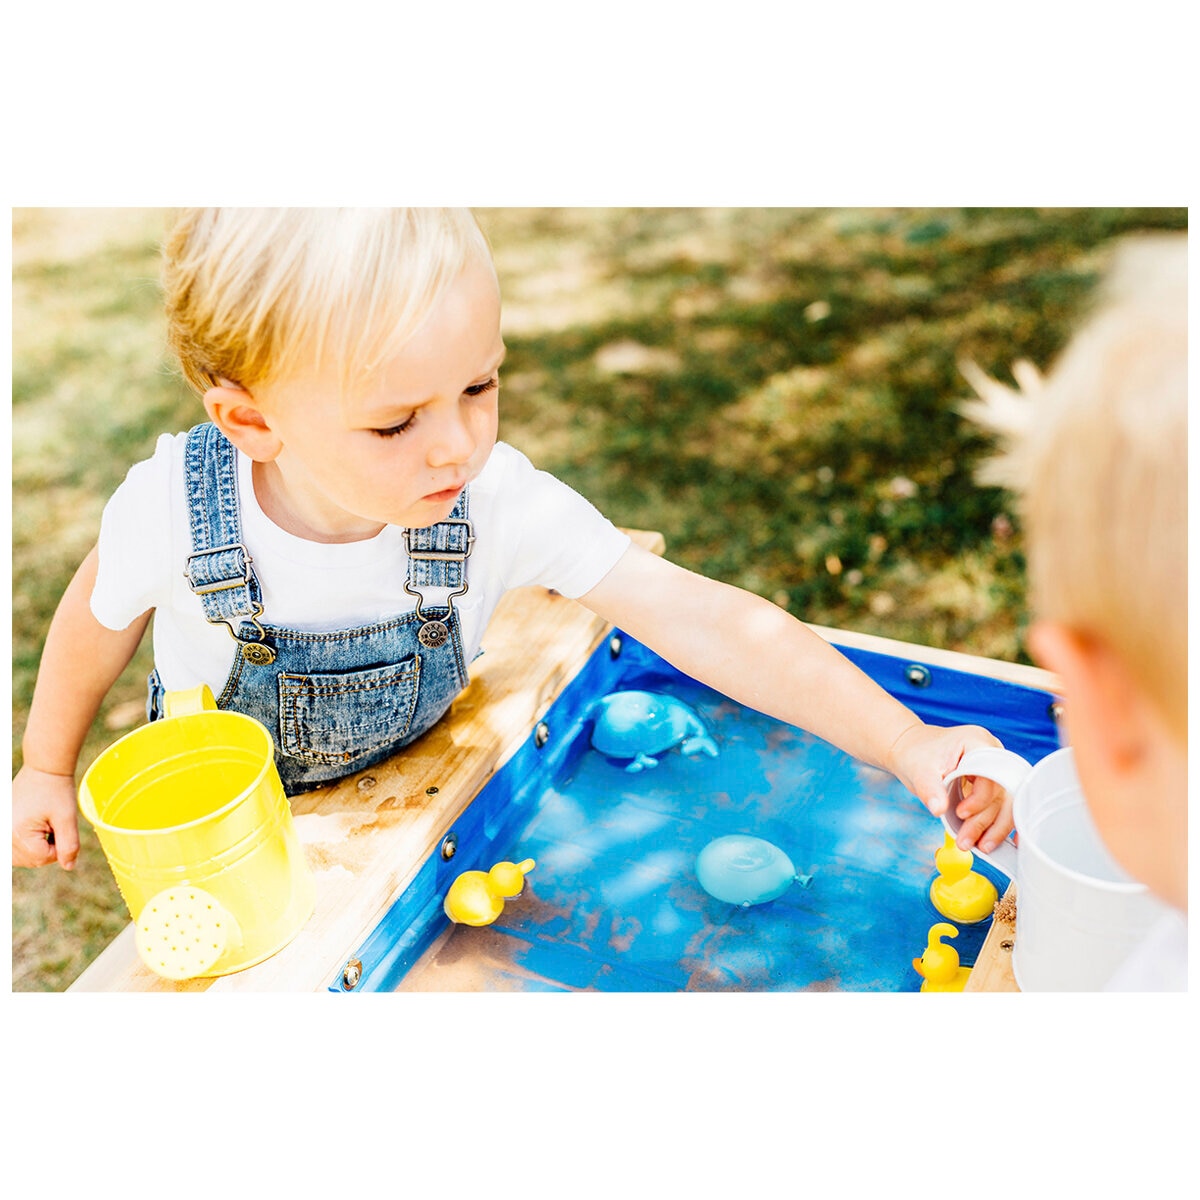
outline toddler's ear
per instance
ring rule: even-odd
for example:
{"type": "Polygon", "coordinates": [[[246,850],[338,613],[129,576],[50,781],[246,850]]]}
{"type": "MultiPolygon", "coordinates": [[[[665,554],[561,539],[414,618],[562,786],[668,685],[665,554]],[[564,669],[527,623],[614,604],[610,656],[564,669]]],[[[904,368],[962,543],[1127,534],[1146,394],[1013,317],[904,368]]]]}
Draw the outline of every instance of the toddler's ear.
{"type": "Polygon", "coordinates": [[[234,384],[223,381],[220,385],[208,389],[202,400],[209,418],[234,445],[254,461],[267,462],[274,460],[282,450],[282,443],[270,428],[266,419],[250,393],[234,384]]]}
{"type": "Polygon", "coordinates": [[[1107,644],[1054,621],[1042,620],[1033,623],[1027,636],[1031,652],[1038,664],[1058,675],[1064,685],[1067,733],[1078,753],[1101,760],[1105,769],[1118,775],[1138,767],[1148,742],[1146,703],[1139,684],[1119,655],[1107,644]]]}

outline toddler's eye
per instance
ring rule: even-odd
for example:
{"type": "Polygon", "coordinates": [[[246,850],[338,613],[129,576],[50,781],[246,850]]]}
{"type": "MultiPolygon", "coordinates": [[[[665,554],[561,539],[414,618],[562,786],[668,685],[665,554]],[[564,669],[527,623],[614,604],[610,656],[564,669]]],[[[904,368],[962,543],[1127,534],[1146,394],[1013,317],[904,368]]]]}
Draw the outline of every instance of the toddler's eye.
{"type": "Polygon", "coordinates": [[[477,396],[498,387],[498,376],[494,376],[485,382],[471,385],[464,389],[464,394],[471,396],[477,396]]]}
{"type": "Polygon", "coordinates": [[[415,413],[402,423],[396,426],[384,429],[376,429],[371,431],[379,437],[392,437],[400,435],[407,431],[412,425],[415,418],[415,413]]]}

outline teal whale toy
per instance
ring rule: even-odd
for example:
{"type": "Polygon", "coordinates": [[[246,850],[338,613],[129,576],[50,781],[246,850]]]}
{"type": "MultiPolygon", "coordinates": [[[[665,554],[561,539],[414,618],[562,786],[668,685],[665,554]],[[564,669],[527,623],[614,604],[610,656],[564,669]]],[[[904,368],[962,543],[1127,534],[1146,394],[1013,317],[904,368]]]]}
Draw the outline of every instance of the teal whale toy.
{"type": "Polygon", "coordinates": [[[642,691],[621,691],[604,696],[599,702],[591,741],[594,748],[607,757],[630,760],[625,771],[636,772],[657,766],[659,756],[677,745],[684,755],[704,754],[715,758],[719,750],[697,714],[685,704],[668,696],[642,691]]]}

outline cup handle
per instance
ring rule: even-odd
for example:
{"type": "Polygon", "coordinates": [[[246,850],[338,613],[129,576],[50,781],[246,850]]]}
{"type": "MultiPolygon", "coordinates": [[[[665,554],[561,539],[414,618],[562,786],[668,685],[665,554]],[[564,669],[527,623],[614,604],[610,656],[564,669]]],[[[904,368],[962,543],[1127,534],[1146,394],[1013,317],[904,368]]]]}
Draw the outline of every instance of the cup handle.
{"type": "MultiPolygon", "coordinates": [[[[961,779],[968,776],[986,778],[996,783],[1011,795],[1033,768],[1025,759],[1013,752],[998,748],[979,748],[965,752],[955,770],[943,777],[949,796],[949,803],[942,820],[944,827],[957,841],[963,822],[955,814],[955,809],[962,799],[961,779]]],[[[1000,845],[988,853],[973,847],[972,853],[982,858],[1011,879],[1017,880],[1018,851],[1015,845],[1007,839],[1000,845]]]]}
{"type": "Polygon", "coordinates": [[[167,691],[164,698],[164,710],[166,718],[188,715],[208,710],[216,711],[217,707],[212,691],[206,683],[189,689],[167,691]]]}

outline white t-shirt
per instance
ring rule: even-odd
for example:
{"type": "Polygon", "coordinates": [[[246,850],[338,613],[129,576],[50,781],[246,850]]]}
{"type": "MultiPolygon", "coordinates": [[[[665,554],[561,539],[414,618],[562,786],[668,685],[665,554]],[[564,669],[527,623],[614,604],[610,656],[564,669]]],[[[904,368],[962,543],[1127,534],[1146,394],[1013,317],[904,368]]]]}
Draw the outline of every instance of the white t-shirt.
{"type": "MultiPolygon", "coordinates": [[[[182,572],[191,547],[184,480],[185,434],[161,435],[151,458],[133,466],[104,509],[99,539],[99,567],[90,607],[100,624],[118,631],[149,609],[155,609],[153,634],[155,665],[166,690],[190,688],[204,681],[219,695],[228,677],[236,648],[226,625],[206,622],[201,601],[189,588],[182,572]]],[[[484,469],[470,487],[470,514],[476,540],[466,565],[469,590],[454,601],[462,623],[464,657],[468,663],[476,655],[489,618],[506,589],[542,585],[574,599],[586,593],[610,571],[631,541],[580,495],[507,444],[497,443],[484,469]]],[[[391,525],[369,540],[334,544],[315,543],[281,530],[261,511],[253,488],[250,459],[238,452],[237,465],[243,536],[262,590],[262,622],[306,632],[353,628],[391,619],[414,609],[414,598],[404,591],[406,560],[402,529],[391,525]]],[[[448,588],[422,588],[424,610],[443,605],[448,588]]]]}
{"type": "Polygon", "coordinates": [[[1135,992],[1164,992],[1187,991],[1187,918],[1181,911],[1171,908],[1153,924],[1140,944],[1127,958],[1105,986],[1105,991],[1135,992]]]}

